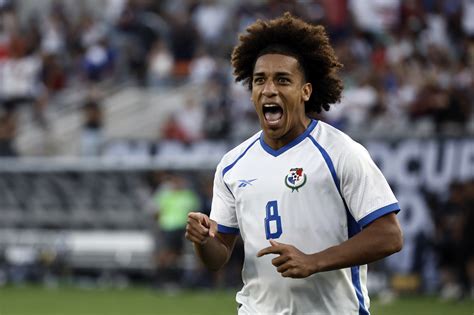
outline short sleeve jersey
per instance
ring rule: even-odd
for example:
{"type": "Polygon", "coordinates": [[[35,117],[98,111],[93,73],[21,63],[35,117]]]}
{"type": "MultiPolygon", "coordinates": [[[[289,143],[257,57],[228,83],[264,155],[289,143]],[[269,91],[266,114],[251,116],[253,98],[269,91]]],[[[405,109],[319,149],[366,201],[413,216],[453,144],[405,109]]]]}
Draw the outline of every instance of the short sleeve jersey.
{"type": "Polygon", "coordinates": [[[261,131],[226,154],[218,165],[215,176],[211,218],[217,222],[219,233],[240,233],[244,243],[245,257],[242,275],[244,286],[235,298],[239,304],[239,314],[369,314],[369,299],[366,286],[367,265],[318,273],[302,279],[283,278],[271,263],[275,255],[256,256],[258,251],[269,246],[269,239],[294,246],[305,253],[311,254],[339,244],[361,231],[364,227],[381,216],[399,210],[398,203],[385,178],[373,161],[365,148],[337,129],[320,121],[312,120],[306,131],[284,147],[274,150],[264,142],[261,131]]]}

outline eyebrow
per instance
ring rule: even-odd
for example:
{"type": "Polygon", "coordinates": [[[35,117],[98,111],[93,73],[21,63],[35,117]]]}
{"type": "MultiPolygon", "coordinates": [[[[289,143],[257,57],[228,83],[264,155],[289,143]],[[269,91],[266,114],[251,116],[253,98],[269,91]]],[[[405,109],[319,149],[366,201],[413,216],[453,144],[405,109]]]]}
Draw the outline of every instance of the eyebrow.
{"type": "MultiPolygon", "coordinates": [[[[276,72],[276,76],[291,76],[292,74],[293,73],[282,71],[278,72],[276,72]]],[[[265,74],[265,72],[257,72],[252,75],[254,76],[264,76],[265,74]]]]}

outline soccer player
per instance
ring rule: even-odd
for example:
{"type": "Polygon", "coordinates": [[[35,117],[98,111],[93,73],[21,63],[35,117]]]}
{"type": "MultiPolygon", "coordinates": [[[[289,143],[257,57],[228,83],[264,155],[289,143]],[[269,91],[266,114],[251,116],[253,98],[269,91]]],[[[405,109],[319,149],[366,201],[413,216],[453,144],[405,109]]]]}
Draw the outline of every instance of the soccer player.
{"type": "Polygon", "coordinates": [[[236,81],[248,84],[262,130],[226,154],[216,168],[210,218],[200,213],[189,213],[185,237],[193,243],[198,256],[207,267],[214,270],[221,268],[230,257],[238,233],[244,241],[245,257],[242,274],[244,286],[236,296],[239,314],[369,314],[369,299],[366,286],[368,264],[400,250],[403,242],[401,230],[395,214],[399,211],[398,203],[385,179],[364,148],[340,131],[322,122],[309,118],[310,113],[330,109],[330,104],[340,100],[342,85],[336,71],[341,68],[322,26],[314,26],[287,14],[282,17],[268,21],[259,20],[247,28],[233,52],[232,59],[236,81]]]}

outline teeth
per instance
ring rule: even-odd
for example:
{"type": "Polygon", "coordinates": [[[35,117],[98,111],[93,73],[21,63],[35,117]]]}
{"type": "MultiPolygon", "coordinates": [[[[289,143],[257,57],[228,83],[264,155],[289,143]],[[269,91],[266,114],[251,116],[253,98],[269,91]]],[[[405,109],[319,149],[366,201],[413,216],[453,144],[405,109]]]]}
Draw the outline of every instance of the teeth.
{"type": "Polygon", "coordinates": [[[274,103],[270,104],[264,104],[263,106],[268,108],[273,107],[279,107],[279,105],[277,104],[272,104],[274,103]]]}

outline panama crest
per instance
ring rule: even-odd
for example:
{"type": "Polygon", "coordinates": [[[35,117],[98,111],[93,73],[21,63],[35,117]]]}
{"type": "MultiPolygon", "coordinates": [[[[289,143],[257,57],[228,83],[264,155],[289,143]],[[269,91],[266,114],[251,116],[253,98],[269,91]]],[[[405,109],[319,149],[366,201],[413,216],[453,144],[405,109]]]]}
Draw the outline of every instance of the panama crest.
{"type": "Polygon", "coordinates": [[[286,186],[292,189],[292,192],[296,190],[296,191],[306,183],[307,178],[306,174],[303,173],[303,168],[291,168],[288,175],[287,176],[286,174],[285,181],[286,186]]]}

